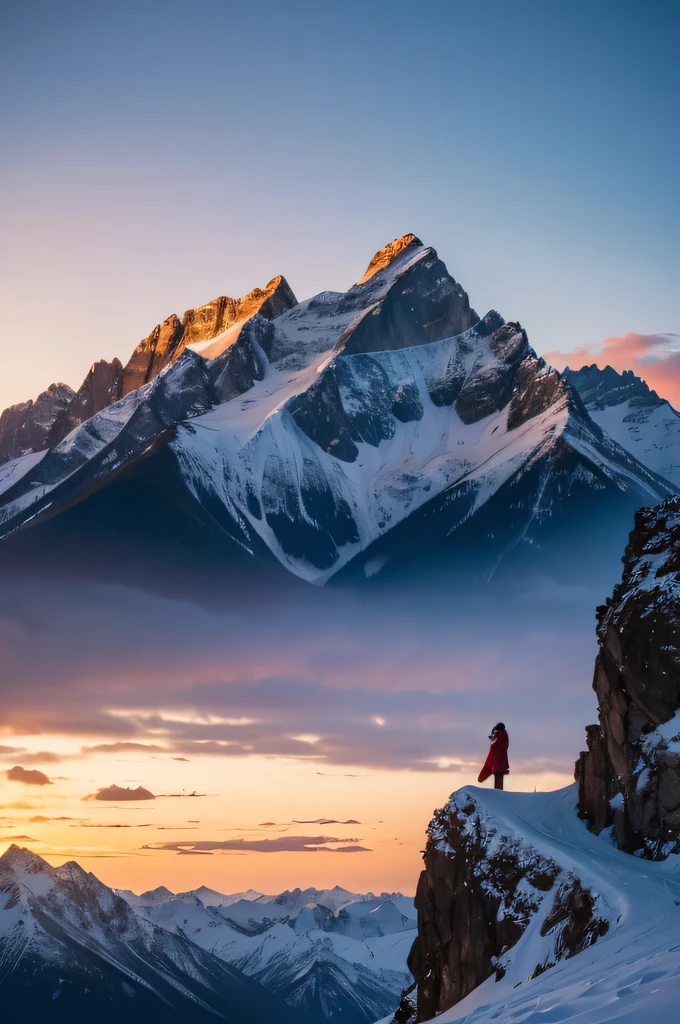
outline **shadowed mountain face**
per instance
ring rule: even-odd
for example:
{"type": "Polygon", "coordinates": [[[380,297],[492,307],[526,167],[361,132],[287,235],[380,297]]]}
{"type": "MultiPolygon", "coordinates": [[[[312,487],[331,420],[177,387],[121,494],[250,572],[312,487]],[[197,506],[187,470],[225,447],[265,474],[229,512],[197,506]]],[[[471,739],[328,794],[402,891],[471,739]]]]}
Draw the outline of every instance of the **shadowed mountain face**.
{"type": "Polygon", "coordinates": [[[0,416],[0,464],[28,453],[44,449],[49,443],[54,425],[75,400],[77,396],[67,384],[53,384],[38,396],[36,400],[17,404],[6,409],[0,416]]]}
{"type": "MultiPolygon", "coordinates": [[[[165,502],[202,522],[240,556],[276,562],[299,578],[321,585],[337,575],[354,582],[438,554],[487,578],[513,561],[539,568],[586,554],[604,518],[617,541],[635,508],[673,493],[673,485],[644,466],[593,421],[570,382],[536,357],[521,326],[490,312],[480,321],[465,293],[431,249],[410,235],[377,252],[363,278],[345,293],[326,292],[298,305],[282,278],[238,301],[221,299],[160,325],[139,347],[118,379],[124,397],[91,416],[59,443],[6,464],[0,472],[0,532],[6,535],[55,516],[130,473],[153,486],[162,476],[165,502]]],[[[95,407],[76,395],[85,413],[95,407]]]]}

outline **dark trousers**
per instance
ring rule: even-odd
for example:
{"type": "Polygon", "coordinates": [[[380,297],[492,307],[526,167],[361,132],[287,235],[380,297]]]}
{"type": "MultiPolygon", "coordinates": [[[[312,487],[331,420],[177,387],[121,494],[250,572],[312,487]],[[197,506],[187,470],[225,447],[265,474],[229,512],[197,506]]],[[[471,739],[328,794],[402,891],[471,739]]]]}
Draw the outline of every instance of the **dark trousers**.
{"type": "Polygon", "coordinates": [[[494,788],[498,790],[503,790],[504,786],[503,781],[505,772],[495,772],[494,775],[494,788]]]}

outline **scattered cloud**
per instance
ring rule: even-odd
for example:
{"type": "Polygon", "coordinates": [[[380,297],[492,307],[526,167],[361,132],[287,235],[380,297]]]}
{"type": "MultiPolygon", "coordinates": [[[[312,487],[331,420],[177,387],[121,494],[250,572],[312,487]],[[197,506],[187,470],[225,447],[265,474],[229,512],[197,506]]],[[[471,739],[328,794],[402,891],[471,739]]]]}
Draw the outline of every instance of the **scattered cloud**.
{"type": "Polygon", "coordinates": [[[86,757],[95,754],[112,754],[133,752],[148,753],[163,752],[166,748],[153,744],[148,744],[131,741],[117,741],[119,742],[97,744],[92,746],[81,746],[81,754],[86,757]]]}
{"type": "Polygon", "coordinates": [[[26,769],[20,766],[15,766],[4,773],[8,780],[22,783],[28,785],[37,785],[41,786],[53,784],[51,780],[41,771],[34,769],[26,769]]]}
{"type": "Polygon", "coordinates": [[[58,821],[71,821],[75,820],[71,817],[65,816],[52,817],[40,815],[36,815],[29,819],[29,823],[46,823],[58,821]]]}
{"type": "Polygon", "coordinates": [[[85,800],[108,801],[132,801],[151,800],[155,799],[155,795],[141,785],[133,789],[130,787],[122,787],[114,784],[100,789],[95,793],[87,795],[81,799],[85,800]]]}
{"type": "Polygon", "coordinates": [[[48,764],[49,763],[56,764],[62,762],[62,757],[55,753],[46,751],[31,753],[22,753],[21,758],[24,765],[48,764]]]}
{"type": "Polygon", "coordinates": [[[77,824],[68,826],[72,828],[146,828],[153,827],[151,823],[139,824],[135,823],[131,824],[126,824],[90,823],[80,822],[77,824]]]}
{"type": "Polygon", "coordinates": [[[0,837],[0,842],[14,842],[18,841],[37,842],[34,838],[26,835],[9,835],[11,836],[0,837]]]}
{"type": "Polygon", "coordinates": [[[332,824],[351,825],[358,825],[362,823],[354,819],[350,819],[343,821],[330,818],[318,818],[320,819],[306,820],[301,820],[293,819],[293,824],[309,824],[328,825],[332,824]]]}
{"type": "Polygon", "coordinates": [[[370,775],[362,774],[344,773],[340,774],[334,773],[328,773],[317,771],[316,774],[320,776],[335,777],[358,778],[370,777],[370,775]]]}
{"type": "Polygon", "coordinates": [[[560,370],[567,365],[578,370],[585,363],[595,363],[601,368],[610,365],[619,372],[631,370],[647,382],[649,386],[677,407],[680,407],[680,334],[648,334],[629,333],[619,337],[610,337],[597,344],[582,346],[568,352],[554,350],[545,355],[545,360],[560,370]]]}
{"type": "Polygon", "coordinates": [[[198,798],[207,796],[207,793],[201,793],[193,791],[189,793],[186,792],[176,793],[158,794],[158,798],[198,798]]]}
{"type": "Polygon", "coordinates": [[[189,840],[147,844],[142,849],[162,851],[191,852],[233,851],[269,853],[298,852],[338,852],[342,853],[371,852],[369,849],[360,845],[361,839],[340,839],[335,837],[321,836],[312,837],[306,836],[286,836],[285,838],[254,840],[237,839],[227,840],[189,840]],[[339,843],[346,844],[339,847],[333,845],[339,843]]]}

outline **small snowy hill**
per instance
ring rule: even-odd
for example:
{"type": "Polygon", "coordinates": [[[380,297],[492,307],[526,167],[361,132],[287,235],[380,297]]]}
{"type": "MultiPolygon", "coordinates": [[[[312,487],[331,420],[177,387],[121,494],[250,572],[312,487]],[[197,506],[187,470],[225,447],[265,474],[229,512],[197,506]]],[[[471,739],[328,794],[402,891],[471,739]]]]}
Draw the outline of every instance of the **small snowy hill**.
{"type": "Polygon", "coordinates": [[[647,468],[671,481],[676,486],[680,485],[680,414],[665,400],[661,398],[642,380],[630,371],[619,373],[610,366],[601,369],[593,364],[577,370],[565,369],[564,376],[579,393],[593,421],[647,468]]]}
{"type": "Polygon", "coordinates": [[[413,900],[396,893],[377,896],[352,893],[338,886],[328,890],[300,889],[254,899],[222,896],[222,903],[206,904],[197,896],[201,889],[169,899],[153,900],[144,905],[140,902],[157,891],[130,899],[138,914],[147,921],[185,938],[248,975],[280,997],[297,1012],[299,1020],[315,1024],[338,1018],[350,1024],[368,1024],[395,1006],[403,989],[412,981],[405,962],[417,931],[413,900]]]}
{"type": "Polygon", "coordinates": [[[122,898],[73,861],[55,869],[30,851],[12,845],[0,858],[0,1005],[6,1022],[47,1020],[72,1024],[91,1024],[92,1020],[144,1024],[153,1016],[164,1021],[189,1022],[229,1021],[233,1024],[294,1020],[284,1002],[234,968],[187,940],[183,935],[166,931],[138,916],[122,898]]]}
{"type": "MultiPolygon", "coordinates": [[[[451,1008],[435,1015],[440,1024],[488,1024],[492,1022],[601,1024],[617,1021],[628,1024],[670,1024],[678,1019],[680,1000],[680,861],[676,856],[659,863],[630,856],[592,833],[577,815],[577,786],[546,794],[498,792],[469,787],[453,795],[449,805],[436,814],[430,830],[429,856],[417,900],[420,914],[429,915],[441,938],[451,937],[452,981],[439,963],[434,978],[421,976],[422,1020],[430,1018],[425,1005],[435,1006],[449,984],[465,983],[466,961],[483,952],[480,946],[461,945],[461,937],[482,925],[481,919],[471,923],[467,909],[485,899],[488,914],[483,929],[489,942],[501,942],[485,979],[451,1008]],[[437,886],[448,873],[459,899],[449,902],[437,886]],[[462,850],[472,855],[466,868],[459,863],[462,850]],[[438,906],[432,903],[434,889],[440,894],[438,906]]],[[[441,950],[446,965],[449,946],[441,950]]]]}

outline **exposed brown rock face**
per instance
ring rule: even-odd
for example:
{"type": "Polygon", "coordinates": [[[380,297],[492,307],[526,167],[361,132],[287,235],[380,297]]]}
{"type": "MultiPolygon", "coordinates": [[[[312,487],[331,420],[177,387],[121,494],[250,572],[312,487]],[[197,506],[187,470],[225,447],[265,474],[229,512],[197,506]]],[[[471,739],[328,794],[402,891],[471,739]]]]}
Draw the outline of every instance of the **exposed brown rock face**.
{"type": "Polygon", "coordinates": [[[119,399],[121,395],[123,368],[119,359],[115,358],[110,362],[101,360],[93,364],[81,387],[55,421],[48,438],[48,446],[52,446],[60,442],[70,431],[119,399]]]}
{"type": "Polygon", "coordinates": [[[417,1019],[424,1022],[449,1009],[494,973],[499,980],[505,974],[504,955],[516,944],[544,899],[551,900],[551,909],[543,924],[540,935],[549,938],[549,962],[536,965],[535,974],[587,947],[608,930],[608,923],[599,916],[596,897],[583,887],[579,879],[539,852],[515,832],[506,833],[498,822],[484,813],[470,791],[462,790],[453,796],[449,805],[436,812],[428,830],[425,864],[417,889],[418,934],[407,963],[418,985],[417,1019]]]}
{"type": "Polygon", "coordinates": [[[656,507],[639,510],[624,558],[623,576],[606,605],[598,609],[598,638],[600,646],[593,684],[599,703],[599,726],[588,727],[588,752],[582,753],[575,769],[580,788],[580,811],[597,833],[613,822],[619,847],[656,859],[680,850],[680,717],[675,718],[680,705],[680,498],[670,498],[656,507]]]}
{"type": "MultiPolygon", "coordinates": [[[[141,341],[124,367],[116,357],[110,362],[101,360],[93,364],[77,393],[65,384],[53,384],[35,400],[8,407],[0,416],[0,464],[22,455],[56,445],[73,429],[116,401],[154,379],[159,373],[178,359],[188,346],[210,341],[237,324],[244,325],[255,315],[270,321],[298,303],[284,277],[276,276],[262,289],[258,287],[240,299],[221,296],[200,307],[187,310],[181,320],[174,314],[155,327],[149,336],[141,341]]],[[[238,340],[240,332],[236,331],[233,338],[201,350],[205,358],[216,358],[238,340]]],[[[240,386],[238,382],[223,389],[228,398],[240,386]]],[[[233,377],[235,363],[228,368],[233,377]]]]}
{"type": "Polygon", "coordinates": [[[383,248],[377,251],[371,260],[364,274],[356,283],[357,286],[363,284],[381,270],[388,266],[396,256],[400,254],[403,250],[411,246],[415,249],[423,244],[414,234],[408,233],[394,240],[383,248]]]}
{"type": "Polygon", "coordinates": [[[200,349],[201,354],[206,358],[214,358],[221,354],[229,344],[235,342],[238,332],[233,339],[219,340],[219,336],[232,327],[245,324],[248,320],[257,315],[269,320],[274,319],[297,304],[297,300],[286,280],[280,275],[270,281],[264,289],[256,288],[241,298],[235,299],[223,296],[206,305],[193,310],[186,311],[182,319],[185,330],[183,341],[185,346],[193,345],[213,339],[217,339],[214,344],[200,349]]]}
{"type": "Polygon", "coordinates": [[[0,416],[0,464],[30,452],[42,450],[48,446],[48,439],[55,423],[74,398],[75,393],[68,385],[61,383],[51,384],[34,402],[32,400],[9,407],[0,416]]]}
{"type": "Polygon", "coordinates": [[[177,360],[185,348],[183,340],[184,328],[177,315],[173,314],[161,324],[156,326],[149,336],[141,341],[123,370],[121,398],[152,380],[165,368],[177,360]]]}
{"type": "MultiPolygon", "coordinates": [[[[284,278],[278,275],[263,289],[257,288],[238,300],[223,295],[200,307],[187,310],[181,320],[174,314],[156,327],[152,333],[138,345],[123,372],[121,397],[154,379],[162,370],[176,361],[188,346],[211,341],[235,325],[243,324],[256,315],[272,320],[296,304],[297,300],[284,278]]],[[[201,348],[201,356],[210,359],[215,358],[238,339],[238,332],[227,343],[217,341],[214,345],[201,348]]]]}

